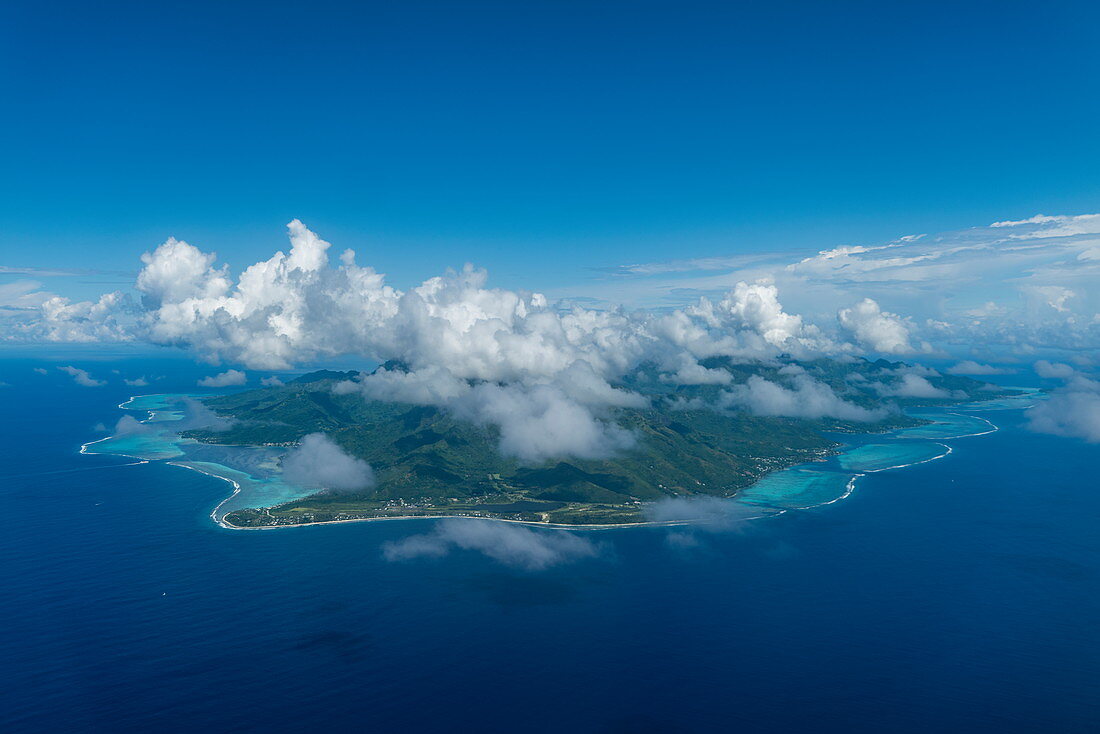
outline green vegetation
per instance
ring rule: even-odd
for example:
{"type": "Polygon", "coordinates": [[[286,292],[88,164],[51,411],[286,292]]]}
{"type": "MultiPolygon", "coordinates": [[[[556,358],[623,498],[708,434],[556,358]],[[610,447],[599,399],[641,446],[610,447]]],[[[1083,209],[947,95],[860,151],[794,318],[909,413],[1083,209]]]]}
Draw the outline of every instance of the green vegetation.
{"type": "MultiPolygon", "coordinates": [[[[226,431],[191,431],[186,434],[203,442],[238,445],[294,445],[304,434],[324,432],[350,455],[369,461],[378,479],[375,488],[356,494],[323,492],[278,507],[233,512],[225,519],[238,526],[289,524],[374,517],[465,515],[568,524],[615,524],[641,521],[644,503],[672,496],[695,495],[730,496],[772,471],[830,455],[837,447],[829,432],[875,432],[921,423],[895,410],[876,423],[770,417],[712,409],[725,386],[681,386],[662,381],[655,369],[647,366],[621,385],[652,398],[649,409],[619,409],[611,417],[638,437],[634,449],[608,459],[555,461],[539,466],[523,466],[497,452],[497,430],[456,419],[449,412],[432,407],[364,400],[360,394],[337,394],[334,385],[356,377],[355,373],[313,372],[286,385],[212,398],[205,403],[220,415],[236,419],[226,431]]],[[[900,379],[891,373],[903,364],[819,360],[799,365],[816,380],[827,384],[851,403],[874,409],[884,404],[872,392],[851,387],[870,380],[888,385],[900,379]]],[[[931,377],[932,384],[955,395],[952,399],[890,399],[901,406],[940,404],[996,397],[1005,393],[964,377],[931,377]]],[[[711,359],[704,366],[729,370],[735,385],[757,375],[782,384],[787,378],[778,366],[742,365],[711,359]]]]}

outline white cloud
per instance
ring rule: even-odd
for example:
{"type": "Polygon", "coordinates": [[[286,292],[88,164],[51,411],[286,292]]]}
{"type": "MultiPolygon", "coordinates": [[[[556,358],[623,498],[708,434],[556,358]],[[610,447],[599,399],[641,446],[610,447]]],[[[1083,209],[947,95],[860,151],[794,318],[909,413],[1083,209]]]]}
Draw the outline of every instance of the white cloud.
{"type": "Polygon", "coordinates": [[[747,518],[757,516],[760,510],[727,499],[703,496],[669,498],[647,505],[645,509],[647,519],[654,522],[695,524],[706,529],[724,530],[747,518]]]}
{"type": "Polygon", "coordinates": [[[1059,285],[1045,285],[1026,287],[1025,292],[1031,295],[1036,302],[1045,306],[1060,314],[1066,314],[1072,312],[1067,303],[1077,295],[1073,290],[1059,285]]]}
{"type": "Polygon", "coordinates": [[[1052,238],[1071,237],[1081,235],[1100,234],[1100,214],[1089,214],[1070,216],[1050,216],[1039,214],[1024,220],[996,222],[989,226],[996,228],[1010,227],[1019,228],[1028,225],[1040,225],[1035,227],[1026,227],[1027,231],[1021,234],[1014,233],[1010,236],[1017,238],[1052,238]]]}
{"type": "Polygon", "coordinates": [[[886,413],[882,410],[869,410],[842,399],[827,385],[804,375],[797,375],[791,380],[792,387],[788,388],[753,374],[744,385],[736,385],[722,395],[720,405],[727,408],[743,407],[758,415],[779,416],[813,419],[827,417],[858,421],[869,421],[881,419],[886,413]]]}
{"type": "Polygon", "coordinates": [[[105,381],[99,380],[92,377],[88,371],[71,366],[60,366],[59,370],[71,376],[76,384],[85,387],[96,387],[106,385],[105,381]]]}
{"type": "Polygon", "coordinates": [[[146,253],[141,256],[144,267],[137,277],[136,288],[142,293],[146,305],[155,308],[167,303],[183,303],[189,300],[224,298],[230,287],[226,266],[215,270],[216,253],[205,253],[185,242],[170,238],[152,253],[146,253]]]}
{"type": "Polygon", "coordinates": [[[1076,371],[1072,366],[1062,363],[1055,363],[1045,360],[1038,360],[1034,365],[1034,370],[1039,377],[1047,379],[1056,379],[1067,380],[1073,377],[1076,371]]]}
{"type": "Polygon", "coordinates": [[[328,437],[319,432],[303,436],[298,446],[282,457],[282,471],[285,479],[298,486],[344,492],[364,490],[373,486],[375,482],[373,470],[366,462],[348,455],[328,437]]]}
{"type": "Polygon", "coordinates": [[[261,379],[261,385],[267,387],[279,387],[284,386],[285,383],[277,376],[272,375],[261,379]]]}
{"type": "Polygon", "coordinates": [[[934,342],[941,351],[953,345],[996,347],[1011,349],[1090,349],[1100,343],[1100,214],[1070,216],[1046,216],[914,238],[902,238],[886,244],[847,244],[802,256],[777,254],[765,259],[731,265],[728,273],[689,269],[690,261],[677,261],[684,266],[671,271],[656,263],[618,272],[613,280],[569,291],[570,296],[612,297],[638,305],[669,307],[687,303],[700,294],[729,289],[735,282],[767,279],[778,287],[788,307],[802,314],[804,322],[826,326],[825,317],[851,305],[853,293],[876,301],[881,310],[904,316],[910,342],[923,353],[923,342],[934,342]]]}
{"type": "Polygon", "coordinates": [[[395,360],[408,366],[344,388],[378,399],[403,400],[458,410],[501,429],[502,447],[527,458],[583,450],[569,435],[574,428],[602,452],[624,450],[630,440],[610,425],[611,411],[638,398],[611,386],[643,362],[656,364],[663,380],[684,384],[725,384],[729,375],[700,364],[712,356],[748,362],[789,354],[799,359],[854,354],[864,349],[891,356],[931,352],[930,345],[1002,346],[1001,353],[1029,354],[1042,347],[1083,351],[1100,345],[1100,261],[1089,255],[1100,246],[1095,214],[1075,217],[1040,217],[939,235],[906,237],[884,244],[846,244],[803,256],[764,255],[626,268],[592,287],[595,298],[647,293],[654,310],[554,306],[545,295],[489,287],[486,272],[470,267],[429,279],[405,292],[389,286],[381,273],[357,264],[354,251],[331,257],[331,246],[295,219],[288,226],[291,247],[234,275],[211,254],[173,238],[146,255],[135,288],[140,300],[118,292],[75,303],[26,283],[5,296],[15,304],[0,313],[0,338],[8,340],[97,341],[133,339],[188,348],[212,362],[253,369],[282,370],[317,359],[349,355],[377,362],[395,360]]]}
{"type": "Polygon", "coordinates": [[[940,399],[953,397],[951,392],[934,386],[923,376],[910,372],[902,375],[899,382],[889,385],[878,383],[875,386],[880,395],[897,397],[918,398],[935,398],[940,399]]]}
{"type": "Polygon", "coordinates": [[[994,228],[1015,227],[1028,224],[1044,224],[1057,221],[1058,217],[1037,214],[1029,218],[1021,220],[1010,220],[994,222],[990,226],[994,228]]]}
{"type": "Polygon", "coordinates": [[[129,415],[124,415],[117,422],[112,435],[120,436],[148,433],[153,429],[146,424],[129,415]]]}
{"type": "Polygon", "coordinates": [[[421,405],[445,406],[469,392],[470,388],[468,381],[457,377],[444,367],[428,366],[414,372],[380,369],[368,375],[364,375],[357,381],[348,381],[338,384],[334,390],[339,394],[346,394],[359,390],[367,399],[391,402],[400,402],[421,405]]]}
{"type": "Polygon", "coordinates": [[[201,378],[197,383],[199,386],[216,388],[232,386],[238,386],[246,384],[247,378],[244,372],[235,369],[231,369],[213,376],[201,378]]]}
{"type": "Polygon", "coordinates": [[[184,418],[173,426],[175,430],[180,431],[200,429],[214,431],[223,431],[228,429],[237,421],[234,419],[221,417],[207,406],[199,401],[192,398],[184,398],[182,402],[184,409],[184,418]]]}
{"type": "Polygon", "coordinates": [[[143,376],[131,379],[124,377],[124,383],[129,386],[140,387],[148,386],[149,382],[147,378],[143,376]]]}
{"type": "Polygon", "coordinates": [[[1048,399],[1037,404],[1028,411],[1028,426],[1032,431],[1070,437],[1080,438],[1093,443],[1100,442],[1100,382],[1080,376],[1071,376],[1065,386],[1051,394],[1048,399]]]}
{"type": "Polygon", "coordinates": [[[438,522],[432,532],[409,537],[400,541],[386,543],[383,547],[384,556],[391,561],[402,561],[417,558],[439,558],[456,549],[479,552],[496,561],[506,565],[532,571],[543,570],[550,567],[598,556],[601,549],[592,541],[568,531],[550,530],[534,530],[526,527],[496,522],[458,519],[449,519],[438,522]]]}
{"type": "Polygon", "coordinates": [[[945,370],[947,374],[958,375],[968,375],[975,376],[1011,374],[1013,370],[1003,368],[999,368],[988,364],[979,363],[973,360],[963,360],[945,370]]]}
{"type": "Polygon", "coordinates": [[[873,352],[899,355],[910,354],[915,351],[910,342],[909,329],[900,316],[881,310],[877,302],[870,298],[866,298],[852,307],[843,309],[838,312],[838,318],[842,326],[853,334],[860,344],[873,352]]]}
{"type": "Polygon", "coordinates": [[[462,398],[453,404],[457,414],[476,422],[497,425],[500,431],[499,449],[504,455],[513,456],[527,463],[537,463],[556,457],[605,458],[627,450],[635,445],[636,439],[632,433],[612,422],[599,419],[587,408],[555,386],[545,385],[525,386],[517,384],[504,385],[482,383],[475,386],[462,398]]]}
{"type": "Polygon", "coordinates": [[[729,371],[723,369],[705,368],[689,356],[685,355],[675,373],[662,375],[661,380],[684,385],[717,385],[730,384],[732,377],[729,371]]]}

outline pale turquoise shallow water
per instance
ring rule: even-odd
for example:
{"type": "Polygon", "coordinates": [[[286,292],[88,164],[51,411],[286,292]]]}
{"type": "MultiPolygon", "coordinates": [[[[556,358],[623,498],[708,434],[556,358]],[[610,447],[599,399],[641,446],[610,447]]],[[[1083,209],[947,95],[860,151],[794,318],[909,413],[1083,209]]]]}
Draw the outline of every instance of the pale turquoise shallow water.
{"type": "Polygon", "coordinates": [[[213,516],[219,520],[227,513],[239,509],[268,507],[304,497],[316,491],[284,482],[281,475],[278,459],[283,450],[277,448],[216,446],[181,437],[177,432],[179,424],[188,417],[184,400],[198,396],[187,394],[158,394],[135,397],[120,406],[128,410],[148,413],[138,431],[114,436],[84,445],[82,451],[87,454],[115,454],[153,461],[168,459],[171,463],[226,480],[231,487],[229,495],[214,511],[213,516]]]}
{"type": "Polygon", "coordinates": [[[738,495],[738,501],[745,504],[783,509],[797,509],[817,506],[830,503],[846,495],[850,490],[856,478],[854,474],[836,471],[799,467],[795,467],[768,475],[751,487],[744,490],[738,495]]]}
{"type": "MultiPolygon", "coordinates": [[[[1024,408],[1041,398],[1040,394],[1030,390],[1023,396],[938,410],[922,410],[916,414],[932,423],[873,436],[845,436],[848,443],[838,455],[827,460],[772,473],[739,494],[735,501],[755,508],[800,509],[829,504],[850,495],[862,474],[898,469],[940,459],[950,453],[950,447],[942,441],[980,436],[998,429],[991,421],[971,413],[993,409],[1024,408]]],[[[217,520],[233,510],[268,507],[307,496],[313,491],[283,481],[279,467],[280,448],[212,446],[181,437],[172,429],[187,417],[184,400],[196,396],[185,394],[138,395],[121,406],[129,410],[147,413],[141,432],[115,436],[85,445],[84,453],[119,454],[147,460],[171,459],[173,463],[226,480],[231,486],[231,492],[212,514],[217,520]]]]}
{"type": "Polygon", "coordinates": [[[999,410],[1022,410],[1043,399],[1044,394],[1032,388],[1013,388],[1023,391],[1023,395],[941,409],[915,411],[915,415],[931,422],[922,426],[898,430],[875,436],[845,437],[850,443],[836,456],[825,461],[791,468],[770,474],[738,494],[737,501],[751,506],[781,509],[803,509],[833,503],[848,496],[856,487],[862,474],[901,469],[943,458],[950,453],[950,445],[941,442],[989,434],[997,430],[997,426],[982,416],[971,414],[999,410]]]}

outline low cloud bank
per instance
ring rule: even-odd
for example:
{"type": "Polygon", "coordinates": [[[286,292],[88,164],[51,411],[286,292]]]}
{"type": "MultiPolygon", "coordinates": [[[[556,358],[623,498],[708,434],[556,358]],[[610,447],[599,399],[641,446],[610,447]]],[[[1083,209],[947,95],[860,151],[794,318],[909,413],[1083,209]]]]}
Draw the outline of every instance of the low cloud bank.
{"type": "Polygon", "coordinates": [[[1080,374],[1067,365],[1044,363],[1042,368],[1038,362],[1035,369],[1042,376],[1053,377],[1066,380],[1065,385],[1052,393],[1048,399],[1037,404],[1027,411],[1029,429],[1036,432],[1083,439],[1091,443],[1100,442],[1100,382],[1080,374]]]}
{"type": "Polygon", "coordinates": [[[315,433],[304,436],[299,445],[283,456],[282,463],[283,476],[289,482],[303,487],[323,489],[339,492],[349,492],[367,489],[375,485],[374,472],[366,462],[350,456],[324,434],[315,433]]]}
{"type": "Polygon", "coordinates": [[[402,561],[419,558],[441,558],[456,549],[478,552],[504,565],[534,571],[598,556],[601,548],[588,539],[568,531],[534,530],[525,526],[478,520],[448,519],[438,522],[431,532],[387,543],[383,547],[383,555],[389,561],[402,561]]]}

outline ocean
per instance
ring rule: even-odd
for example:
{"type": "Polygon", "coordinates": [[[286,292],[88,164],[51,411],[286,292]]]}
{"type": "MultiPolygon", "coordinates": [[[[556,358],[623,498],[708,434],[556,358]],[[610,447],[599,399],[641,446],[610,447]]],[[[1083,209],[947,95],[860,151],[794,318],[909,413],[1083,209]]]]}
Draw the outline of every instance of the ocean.
{"type": "Polygon", "coordinates": [[[196,368],[174,360],[78,363],[108,381],[103,387],[82,387],[43,359],[0,359],[2,533],[4,635],[0,639],[0,727],[5,731],[139,731],[802,732],[1092,732],[1100,718],[1100,446],[1026,432],[1022,410],[995,408],[959,418],[959,425],[891,439],[877,437],[827,465],[774,478],[743,501],[785,512],[706,531],[642,527],[585,533],[599,549],[594,556],[536,571],[510,567],[471,550],[394,562],[383,554],[384,545],[433,530],[433,520],[371,522],[259,531],[221,529],[209,516],[233,489],[221,479],[158,461],[142,463],[118,455],[79,453],[126,412],[115,407],[137,393],[195,391],[196,368]],[[127,388],[111,371],[166,376],[149,388],[127,388]],[[1001,429],[985,435],[951,438],[972,431],[979,416],[1001,429]]]}

